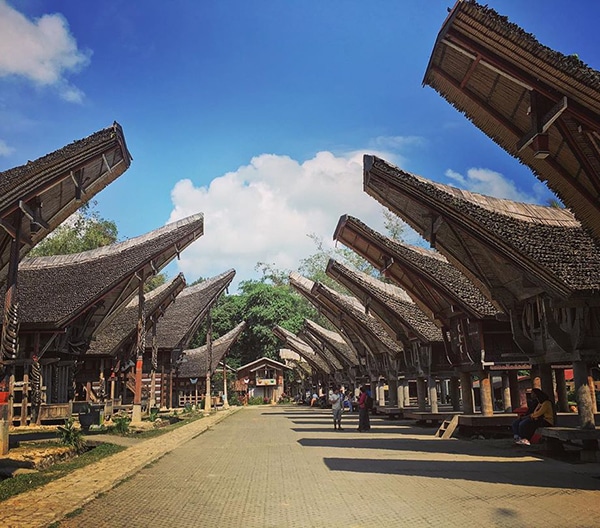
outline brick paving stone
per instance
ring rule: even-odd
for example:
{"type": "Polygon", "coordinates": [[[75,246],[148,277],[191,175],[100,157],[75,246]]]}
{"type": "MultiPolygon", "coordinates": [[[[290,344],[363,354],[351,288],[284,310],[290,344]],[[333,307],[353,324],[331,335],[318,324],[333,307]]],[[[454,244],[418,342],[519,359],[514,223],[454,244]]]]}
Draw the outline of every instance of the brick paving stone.
{"type": "Polygon", "coordinates": [[[571,464],[531,455],[533,450],[512,445],[511,440],[441,440],[433,437],[434,430],[414,427],[411,422],[373,418],[371,432],[357,433],[357,415],[344,416],[344,431],[333,431],[330,412],[304,407],[260,406],[244,408],[201,435],[185,440],[163,440],[173,447],[154,463],[137,469],[133,476],[96,499],[81,502],[73,488],[64,486],[62,500],[73,510],[84,504],[81,512],[60,522],[60,528],[91,526],[132,527],[198,527],[291,528],[344,526],[349,528],[381,526],[506,527],[600,527],[600,468],[598,464],[571,464]]]}

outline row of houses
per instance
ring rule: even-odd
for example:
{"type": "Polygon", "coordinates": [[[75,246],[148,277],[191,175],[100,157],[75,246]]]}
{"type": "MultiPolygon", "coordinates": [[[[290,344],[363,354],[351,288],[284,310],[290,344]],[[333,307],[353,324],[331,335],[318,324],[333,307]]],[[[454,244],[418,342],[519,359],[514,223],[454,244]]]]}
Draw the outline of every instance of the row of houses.
{"type": "Polygon", "coordinates": [[[409,381],[416,390],[419,409],[437,412],[439,392],[459,411],[492,415],[497,406],[492,383],[496,379],[503,410],[512,410],[523,404],[523,392],[519,387],[518,371],[529,370],[532,385],[557,398],[560,411],[568,411],[566,371],[572,373],[580,427],[594,429],[600,343],[600,73],[584,65],[578,58],[563,55],[540,44],[534,37],[486,6],[467,0],[457,2],[442,26],[425,73],[424,84],[431,86],[501,147],[524,163],[561,198],[567,208],[534,205],[480,195],[428,180],[368,154],[364,158],[364,190],[418,232],[433,249],[412,246],[384,236],[349,214],[341,217],[333,238],[359,254],[381,273],[381,281],[331,260],[325,272],[352,294],[344,295],[292,272],[289,283],[318,309],[337,331],[335,336],[309,320],[297,336],[277,327],[274,332],[297,357],[286,360],[297,365],[299,356],[320,384],[369,382],[376,387],[388,384],[387,400],[377,391],[381,406],[402,407],[409,402],[409,381]],[[474,385],[478,394],[477,403],[472,396],[474,385]]]}

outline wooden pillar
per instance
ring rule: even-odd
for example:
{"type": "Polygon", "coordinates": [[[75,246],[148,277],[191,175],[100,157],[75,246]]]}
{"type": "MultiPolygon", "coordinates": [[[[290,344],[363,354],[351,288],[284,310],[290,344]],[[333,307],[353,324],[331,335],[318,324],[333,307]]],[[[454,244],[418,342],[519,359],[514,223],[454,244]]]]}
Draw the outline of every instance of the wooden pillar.
{"type": "Polygon", "coordinates": [[[553,378],[552,368],[550,364],[540,364],[541,382],[541,388],[543,392],[547,394],[550,398],[550,399],[553,404],[556,400],[553,378]]]}
{"type": "Polygon", "coordinates": [[[426,399],[425,388],[426,380],[422,377],[417,377],[417,391],[418,411],[422,412],[426,412],[426,399]]]}
{"type": "Polygon", "coordinates": [[[558,412],[569,412],[568,399],[568,395],[564,369],[557,369],[553,372],[555,373],[556,387],[557,396],[558,404],[558,412]]]}
{"type": "Polygon", "coordinates": [[[149,404],[149,408],[153,408],[156,407],[156,376],[157,364],[158,348],[157,344],[156,331],[157,322],[153,317],[152,322],[152,343],[151,366],[151,374],[150,389],[149,404]]]}
{"type": "Polygon", "coordinates": [[[385,383],[383,379],[379,379],[377,385],[377,402],[378,406],[383,407],[384,407],[386,402],[385,399],[385,394],[384,383],[385,383]]]}
{"type": "Polygon", "coordinates": [[[541,370],[539,365],[532,365],[530,372],[530,376],[531,388],[536,388],[542,390],[541,375],[541,370]]]}
{"type": "Polygon", "coordinates": [[[207,348],[206,381],[206,390],[204,406],[204,413],[209,415],[212,409],[211,386],[211,381],[210,379],[212,363],[212,323],[211,312],[209,308],[207,319],[207,334],[206,338],[207,348]]]}
{"type": "MultiPolygon", "coordinates": [[[[224,356],[223,361],[223,409],[228,409],[229,407],[228,398],[227,375],[227,371],[226,360],[224,356]]],[[[283,391],[283,376],[281,376],[282,380],[282,393],[283,391]]]]}
{"type": "Polygon", "coordinates": [[[597,403],[596,396],[594,379],[592,375],[588,373],[588,384],[590,391],[590,395],[592,408],[592,412],[597,412],[597,403]]]}
{"type": "Polygon", "coordinates": [[[173,408],[173,372],[171,369],[169,373],[168,386],[168,395],[167,393],[168,401],[168,408],[171,409],[173,408]]]}
{"type": "Polygon", "coordinates": [[[409,380],[405,379],[402,384],[402,388],[404,395],[404,406],[409,408],[410,404],[410,399],[409,380]]]}
{"type": "Polygon", "coordinates": [[[502,392],[503,408],[504,412],[511,412],[512,408],[510,387],[509,372],[505,370],[502,374],[502,392]]]}
{"type": "Polygon", "coordinates": [[[399,408],[403,408],[407,405],[407,401],[405,404],[404,395],[404,384],[407,382],[404,379],[397,382],[397,405],[399,408]]]}
{"type": "Polygon", "coordinates": [[[29,390],[29,365],[25,363],[24,367],[21,408],[21,412],[20,425],[22,426],[27,425],[28,416],[29,390]]]}
{"type": "Polygon", "coordinates": [[[460,411],[460,384],[458,376],[452,376],[450,379],[450,400],[452,403],[452,411],[460,411]]]}
{"type": "Polygon", "coordinates": [[[138,291],[138,312],[137,329],[136,352],[135,377],[135,387],[132,416],[132,423],[140,423],[142,420],[142,383],[143,357],[145,345],[145,320],[144,293],[143,289],[144,285],[144,271],[139,278],[138,291]]]}
{"type": "Polygon", "coordinates": [[[589,369],[586,361],[574,361],[573,365],[575,388],[580,426],[583,429],[595,429],[595,423],[591,397],[588,382],[589,369]]]}
{"type": "Polygon", "coordinates": [[[490,376],[488,371],[479,371],[480,387],[481,409],[482,416],[492,416],[494,408],[493,405],[493,396],[490,376]]]}
{"type": "Polygon", "coordinates": [[[398,381],[396,375],[393,375],[388,378],[388,395],[389,401],[388,403],[390,407],[398,407],[398,381]]]}
{"type": "Polygon", "coordinates": [[[430,375],[427,380],[428,386],[428,393],[429,401],[432,413],[436,413],[439,411],[438,402],[437,391],[436,380],[435,376],[430,375]]]}
{"type": "Polygon", "coordinates": [[[518,377],[518,370],[508,370],[508,377],[510,393],[511,407],[511,411],[515,412],[514,411],[521,406],[521,396],[519,388],[518,377]]]}
{"type": "Polygon", "coordinates": [[[460,384],[462,396],[463,405],[462,406],[462,410],[464,414],[474,414],[475,410],[474,403],[472,387],[472,382],[471,373],[467,372],[460,372],[460,384]]]}

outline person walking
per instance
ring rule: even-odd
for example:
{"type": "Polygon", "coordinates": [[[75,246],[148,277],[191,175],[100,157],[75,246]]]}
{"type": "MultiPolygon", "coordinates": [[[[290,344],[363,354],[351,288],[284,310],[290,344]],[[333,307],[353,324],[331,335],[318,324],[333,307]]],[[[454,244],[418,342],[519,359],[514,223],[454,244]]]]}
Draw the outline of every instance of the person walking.
{"type": "Polygon", "coordinates": [[[360,396],[358,401],[359,417],[359,422],[358,431],[362,432],[370,430],[369,410],[368,406],[368,402],[369,396],[365,387],[366,386],[361,386],[360,391],[360,396]]]}
{"type": "Polygon", "coordinates": [[[343,430],[341,426],[341,422],[343,407],[343,397],[338,386],[335,386],[332,393],[329,396],[329,402],[332,406],[332,410],[334,426],[334,429],[343,430]]]}

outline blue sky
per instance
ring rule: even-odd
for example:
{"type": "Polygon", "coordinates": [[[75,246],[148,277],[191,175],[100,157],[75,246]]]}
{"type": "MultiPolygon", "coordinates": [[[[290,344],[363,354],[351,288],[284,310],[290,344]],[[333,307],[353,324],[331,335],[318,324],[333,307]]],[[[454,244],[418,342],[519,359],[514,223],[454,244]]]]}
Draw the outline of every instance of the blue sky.
{"type": "MultiPolygon", "coordinates": [[[[362,153],[376,153],[407,170],[427,178],[495,196],[543,203],[552,195],[532,175],[421,81],[436,37],[453,1],[247,0],[159,1],[0,0],[0,171],[22,164],[119,121],[134,159],[129,170],[96,197],[101,216],[116,221],[122,239],[137,236],[191,213],[205,213],[205,236],[184,252],[178,264],[168,267],[171,276],[181,269],[190,281],[236,268],[236,281],[255,277],[254,266],[258,260],[291,270],[316,248],[306,235],[315,233],[329,243],[339,215],[348,213],[383,231],[382,208],[362,191],[362,153]]],[[[600,2],[555,0],[490,0],[488,4],[535,36],[543,44],[566,54],[577,53],[589,66],[600,70],[600,48],[596,22],[600,19],[600,2]]]]}

